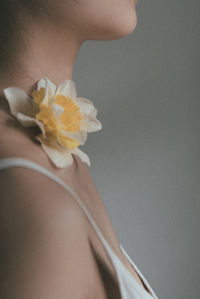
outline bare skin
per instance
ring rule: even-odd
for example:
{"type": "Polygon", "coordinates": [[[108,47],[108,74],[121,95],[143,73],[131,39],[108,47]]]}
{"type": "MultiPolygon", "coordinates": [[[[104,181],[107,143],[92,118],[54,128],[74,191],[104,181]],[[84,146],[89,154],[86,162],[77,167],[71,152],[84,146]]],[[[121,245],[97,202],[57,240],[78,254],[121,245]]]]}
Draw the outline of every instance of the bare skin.
{"type": "MultiPolygon", "coordinates": [[[[112,226],[110,219],[100,195],[97,190],[88,168],[77,156],[74,156],[74,161],[72,165],[65,169],[59,169],[54,166],[42,149],[39,143],[34,137],[38,131],[34,128],[28,130],[20,126],[10,113],[9,108],[3,94],[3,89],[9,86],[17,86],[24,89],[28,94],[34,89],[39,79],[47,75],[56,85],[67,79],[72,79],[72,74],[76,57],[83,42],[91,39],[98,40],[110,40],[122,37],[129,34],[134,30],[137,20],[135,9],[136,1],[127,0],[127,1],[116,0],[112,1],[92,0],[84,0],[79,5],[70,0],[67,4],[57,4],[57,10],[52,19],[44,18],[35,19],[22,10],[21,16],[24,24],[28,24],[22,38],[19,34],[19,41],[23,44],[15,54],[16,63],[5,72],[0,72],[0,133],[1,139],[0,158],[12,156],[26,158],[31,160],[46,168],[72,187],[87,207],[93,218],[111,247],[139,284],[145,287],[135,271],[121,251],[119,242],[112,226]],[[22,155],[21,148],[25,149],[22,155]],[[113,14],[106,13],[111,10],[113,14]],[[102,24],[102,17],[104,17],[104,21],[102,24]]],[[[101,299],[106,298],[120,298],[119,289],[115,272],[113,266],[104,249],[102,244],[92,226],[88,222],[88,233],[90,238],[90,244],[94,259],[98,265],[98,270],[95,277],[95,298],[101,299]],[[103,282],[105,290],[101,287],[103,282]]]]}
{"type": "Polygon", "coordinates": [[[81,46],[86,40],[110,40],[120,38],[129,34],[135,29],[137,21],[137,17],[135,8],[137,0],[111,0],[107,1],[97,0],[82,0],[78,1],[70,0],[65,1],[49,1],[50,9],[54,14],[49,16],[44,15],[33,17],[21,8],[18,22],[22,25],[22,29],[16,32],[16,38],[18,42],[17,50],[13,53],[14,62],[10,67],[2,71],[0,68],[0,93],[2,93],[4,88],[11,86],[17,86],[24,89],[28,93],[34,88],[38,80],[47,75],[56,85],[67,79],[71,80],[75,61],[81,46]]]}
{"type": "MultiPolygon", "coordinates": [[[[73,190],[77,193],[90,212],[95,222],[103,234],[108,243],[116,254],[140,285],[144,287],[148,291],[138,275],[129,262],[123,254],[120,247],[119,241],[113,227],[103,201],[97,189],[86,164],[81,161],[79,157],[74,155],[74,161],[72,165],[65,169],[59,169],[54,166],[45,153],[36,139],[34,137],[36,132],[35,128],[31,131],[24,128],[9,114],[4,110],[0,108],[0,129],[1,143],[0,158],[12,156],[26,158],[31,160],[46,168],[60,178],[66,183],[71,186],[73,190]],[[22,155],[21,153],[21,148],[26,148],[22,155]],[[1,151],[8,154],[4,155],[1,155],[1,151]]],[[[120,298],[119,288],[115,271],[113,267],[112,263],[107,255],[103,246],[96,233],[90,223],[86,219],[90,244],[93,256],[98,266],[98,273],[96,273],[95,284],[95,288],[94,292],[96,292],[95,298],[120,298]],[[99,276],[101,277],[101,281],[99,281],[99,276]],[[103,282],[104,288],[101,287],[103,282]]],[[[5,107],[7,107],[6,102],[5,103],[5,107]]]]}

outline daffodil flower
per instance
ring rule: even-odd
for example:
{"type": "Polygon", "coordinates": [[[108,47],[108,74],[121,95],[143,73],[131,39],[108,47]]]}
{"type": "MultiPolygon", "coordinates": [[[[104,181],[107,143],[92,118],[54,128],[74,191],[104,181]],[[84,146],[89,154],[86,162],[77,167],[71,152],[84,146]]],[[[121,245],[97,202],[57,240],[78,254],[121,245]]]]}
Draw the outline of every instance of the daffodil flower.
{"type": "Polygon", "coordinates": [[[97,110],[91,101],[85,98],[77,97],[77,92],[75,82],[69,79],[60,84],[58,87],[46,77],[43,77],[38,83],[37,89],[33,91],[30,95],[26,94],[23,90],[17,87],[11,87],[4,89],[5,96],[9,104],[10,110],[23,127],[39,126],[41,133],[35,137],[40,143],[43,149],[51,160],[57,167],[62,168],[69,166],[73,163],[73,158],[72,154],[78,155],[82,161],[86,163],[89,167],[91,164],[88,155],[79,149],[78,147],[85,144],[88,132],[94,132],[102,129],[102,123],[96,118],[97,114],[97,110]]]}

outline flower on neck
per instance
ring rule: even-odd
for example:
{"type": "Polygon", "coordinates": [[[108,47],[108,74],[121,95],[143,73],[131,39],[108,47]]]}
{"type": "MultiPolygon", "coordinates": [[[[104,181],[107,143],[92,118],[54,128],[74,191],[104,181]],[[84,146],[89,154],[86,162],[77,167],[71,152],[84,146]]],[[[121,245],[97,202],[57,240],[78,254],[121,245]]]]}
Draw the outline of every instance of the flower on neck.
{"type": "Polygon", "coordinates": [[[102,129],[102,123],[96,118],[97,114],[97,110],[91,101],[85,98],[77,97],[77,92],[75,83],[71,79],[66,80],[57,87],[47,77],[43,77],[38,83],[37,89],[33,91],[30,95],[26,94],[23,90],[17,87],[11,87],[4,89],[4,93],[9,105],[11,113],[20,123],[24,127],[38,126],[42,133],[34,137],[40,142],[43,149],[56,167],[63,168],[73,164],[73,158],[72,154],[78,155],[83,162],[90,166],[91,164],[88,155],[79,149],[78,147],[86,142],[88,132],[94,132],[102,129]]]}

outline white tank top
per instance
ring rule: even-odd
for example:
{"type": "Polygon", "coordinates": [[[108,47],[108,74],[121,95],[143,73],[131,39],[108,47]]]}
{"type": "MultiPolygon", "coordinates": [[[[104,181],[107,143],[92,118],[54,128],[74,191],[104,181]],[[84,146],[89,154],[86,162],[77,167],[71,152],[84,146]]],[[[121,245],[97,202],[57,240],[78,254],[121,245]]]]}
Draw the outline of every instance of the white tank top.
{"type": "Polygon", "coordinates": [[[151,299],[153,298],[158,299],[151,287],[139,269],[131,259],[126,252],[120,243],[122,251],[133,267],[138,275],[152,295],[149,294],[138,282],[131,273],[125,266],[114,252],[108,243],[103,236],[88,210],[77,194],[73,191],[69,185],[68,185],[58,177],[45,168],[30,160],[22,158],[16,157],[10,157],[8,158],[0,158],[0,170],[12,167],[24,167],[38,172],[48,177],[62,186],[69,192],[71,193],[74,198],[78,203],[93,227],[102,243],[113,265],[117,275],[120,292],[122,299],[151,299]]]}

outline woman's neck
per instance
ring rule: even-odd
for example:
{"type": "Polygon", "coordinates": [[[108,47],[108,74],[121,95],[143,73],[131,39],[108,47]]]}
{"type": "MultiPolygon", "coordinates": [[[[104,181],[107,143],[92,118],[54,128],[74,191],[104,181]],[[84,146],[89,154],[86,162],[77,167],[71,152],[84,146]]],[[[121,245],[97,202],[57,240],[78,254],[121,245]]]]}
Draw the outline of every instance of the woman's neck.
{"type": "Polygon", "coordinates": [[[42,20],[37,22],[31,22],[31,19],[27,28],[23,33],[19,34],[19,38],[17,40],[17,51],[14,51],[14,63],[10,66],[3,70],[0,69],[0,95],[3,95],[3,90],[10,86],[16,86],[25,90],[25,92],[30,93],[35,87],[37,83],[41,78],[46,76],[57,85],[67,79],[72,79],[73,70],[76,57],[83,41],[73,29],[69,27],[69,29],[62,32],[60,27],[58,27],[54,24],[50,24],[42,23],[42,20]]]}

